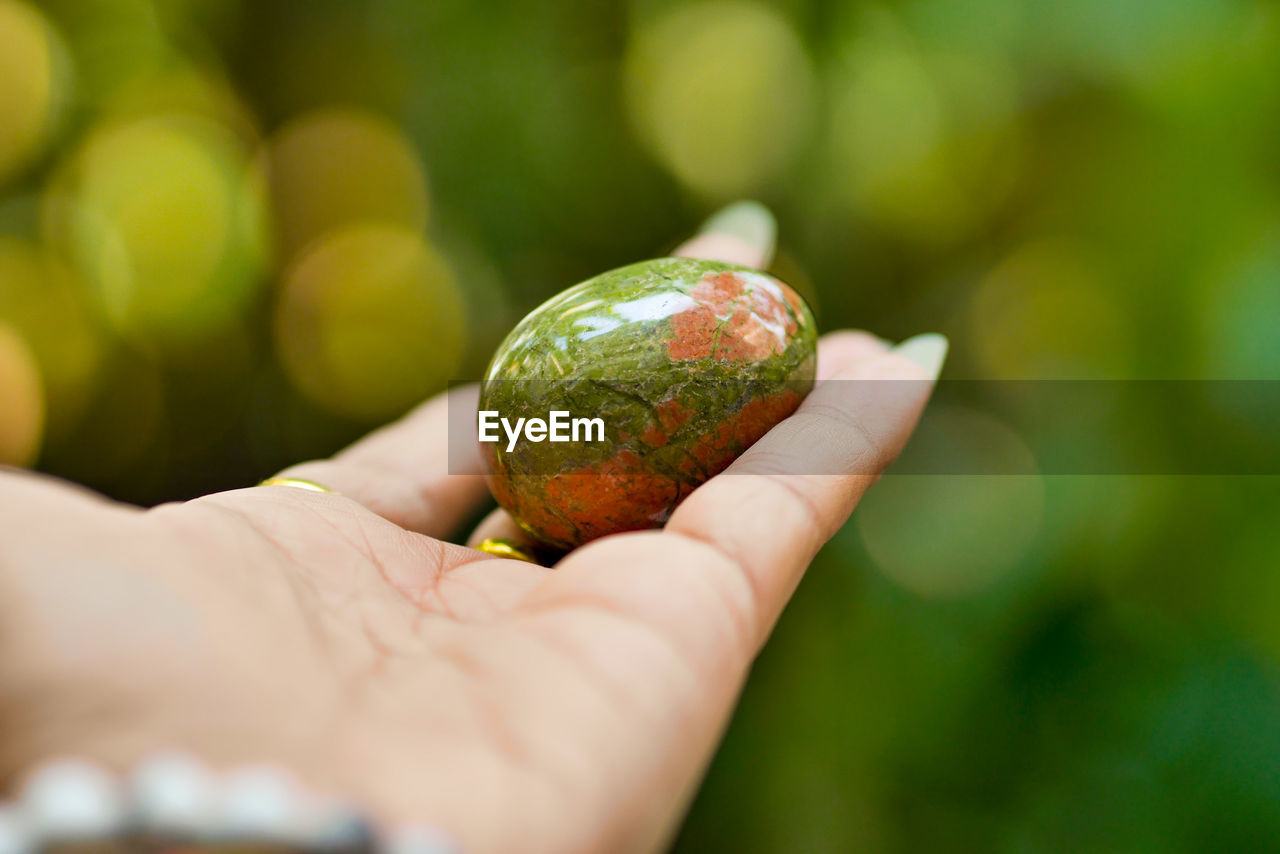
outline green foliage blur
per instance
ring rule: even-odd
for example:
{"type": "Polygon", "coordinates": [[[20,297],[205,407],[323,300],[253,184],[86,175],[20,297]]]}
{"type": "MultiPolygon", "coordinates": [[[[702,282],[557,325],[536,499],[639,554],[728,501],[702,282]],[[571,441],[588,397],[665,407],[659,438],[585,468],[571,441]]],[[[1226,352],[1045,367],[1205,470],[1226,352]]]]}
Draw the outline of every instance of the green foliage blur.
{"type": "MultiPolygon", "coordinates": [[[[511,324],[547,296],[598,271],[666,252],[721,203],[757,197],[779,213],[782,248],[774,270],[810,297],[823,328],[865,327],[892,339],[941,330],[953,341],[947,378],[1280,380],[1280,8],[1266,0],[659,0],[478,3],[474,0],[0,0],[0,462],[30,465],[144,505],[252,483],[296,460],[325,455],[457,379],[475,378],[511,324]]],[[[888,476],[815,564],[767,649],[675,849],[681,852],[1280,852],[1280,494],[1275,477],[1040,475],[1027,446],[1045,438],[961,401],[933,406],[921,436],[966,456],[1024,461],[1017,475],[888,476]]],[[[1169,415],[1147,412],[1118,437],[1087,411],[1073,426],[1077,452],[1106,458],[1117,441],[1159,444],[1169,415]]],[[[1274,411],[1239,428],[1274,451],[1280,438],[1274,411]]]]}

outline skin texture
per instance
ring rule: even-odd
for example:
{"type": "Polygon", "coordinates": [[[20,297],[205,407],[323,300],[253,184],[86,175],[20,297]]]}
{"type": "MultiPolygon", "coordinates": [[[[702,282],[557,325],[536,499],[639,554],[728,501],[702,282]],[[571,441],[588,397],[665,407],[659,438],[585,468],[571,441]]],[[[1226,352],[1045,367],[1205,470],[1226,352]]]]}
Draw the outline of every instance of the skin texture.
{"type": "MultiPolygon", "coordinates": [[[[280,487],[251,487],[143,512],[31,474],[0,473],[0,771],[11,784],[35,761],[62,755],[83,755],[119,769],[158,749],[188,749],[217,767],[243,762],[279,762],[312,787],[358,800],[382,820],[432,823],[456,837],[467,852],[637,852],[658,850],[673,834],[731,713],[749,667],[816,550],[845,521],[860,496],[904,444],[929,394],[926,372],[866,333],[836,333],[819,344],[819,384],[799,410],[679,506],[664,531],[609,536],[570,554],[553,571],[439,541],[485,493],[482,476],[447,473],[444,404],[435,401],[330,460],[302,464],[286,473],[334,487],[341,496],[280,487]],[[886,383],[820,383],[822,378],[913,379],[912,391],[876,401],[849,396],[886,383]],[[783,475],[788,456],[811,454],[817,446],[835,475],[783,475]]],[[[744,245],[702,237],[684,252],[759,266],[763,261],[744,245]]],[[[511,528],[501,513],[485,521],[490,532],[511,528]]]]}
{"type": "Polygon", "coordinates": [[[816,356],[816,326],[807,305],[790,287],[767,274],[744,267],[700,259],[664,258],[634,264],[599,275],[563,292],[536,309],[515,328],[493,358],[481,390],[480,408],[510,418],[545,418],[552,410],[603,419],[605,441],[482,443],[493,495],[534,540],[565,551],[611,533],[662,527],[678,503],[796,409],[813,385],[816,356]]]}

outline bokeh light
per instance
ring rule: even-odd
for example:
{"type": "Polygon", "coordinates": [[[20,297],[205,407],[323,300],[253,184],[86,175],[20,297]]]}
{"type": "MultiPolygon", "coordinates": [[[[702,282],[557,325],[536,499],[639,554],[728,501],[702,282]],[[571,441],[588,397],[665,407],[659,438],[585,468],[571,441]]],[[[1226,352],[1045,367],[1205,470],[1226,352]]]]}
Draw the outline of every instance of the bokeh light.
{"type": "Polygon", "coordinates": [[[401,227],[367,224],[332,231],[306,252],[287,274],[275,319],[276,344],[281,362],[294,385],[312,401],[336,413],[365,421],[393,416],[444,387],[455,375],[466,339],[466,317],[455,276],[446,261],[415,232],[401,227]]]}
{"type": "Polygon", "coordinates": [[[1058,240],[1028,242],[995,267],[983,280],[974,294],[967,332],[982,361],[984,375],[1002,379],[1123,379],[1132,375],[1133,347],[1131,323],[1114,295],[1115,284],[1083,249],[1058,240]]]}
{"type": "Polygon", "coordinates": [[[1017,86],[1013,68],[998,56],[923,51],[887,16],[846,44],[828,71],[830,120],[822,166],[827,190],[862,217],[913,241],[944,242],[956,240],[980,225],[1006,200],[1017,178],[1021,152],[1017,86]]]}
{"type": "Polygon", "coordinates": [[[44,423],[44,400],[40,374],[35,358],[22,339],[12,327],[0,322],[0,401],[4,402],[0,409],[0,464],[29,465],[35,461],[40,445],[44,423]]]}
{"type": "Polygon", "coordinates": [[[1044,511],[1044,485],[1028,446],[1012,429],[984,413],[957,407],[936,408],[912,441],[913,452],[938,461],[944,474],[887,475],[865,499],[854,516],[865,546],[882,573],[917,594],[929,597],[949,597],[971,594],[988,586],[1015,569],[1039,531],[1044,511]]]}
{"type": "Polygon", "coordinates": [[[269,172],[282,257],[291,258],[312,241],[339,226],[360,222],[385,223],[420,231],[427,223],[428,201],[425,174],[414,148],[394,124],[370,112],[349,108],[329,108],[305,113],[286,124],[269,142],[269,172]]]}
{"type": "Polygon", "coordinates": [[[46,217],[51,238],[68,252],[91,283],[102,310],[121,335],[138,346],[177,355],[195,349],[210,335],[234,320],[260,284],[266,260],[266,225],[261,180],[250,168],[234,137],[221,126],[197,117],[165,116],[108,124],[93,131],[50,190],[46,217]]]}
{"type": "Polygon", "coordinates": [[[628,105],[641,136],[674,175],[691,188],[711,196],[724,197],[749,193],[784,170],[798,151],[811,120],[813,73],[804,46],[787,20],[769,6],[730,0],[710,0],[700,3],[676,6],[654,19],[640,23],[633,34],[625,62],[628,105]]]}
{"type": "Polygon", "coordinates": [[[51,23],[34,8],[19,0],[0,0],[0,144],[0,186],[30,163],[50,136],[69,97],[69,73],[66,50],[51,23]]]}
{"type": "Polygon", "coordinates": [[[128,79],[101,102],[101,111],[115,120],[145,119],[150,116],[178,115],[199,117],[231,131],[240,147],[254,146],[259,140],[259,120],[239,95],[222,70],[188,62],[176,62],[154,73],[141,73],[128,79]]]}

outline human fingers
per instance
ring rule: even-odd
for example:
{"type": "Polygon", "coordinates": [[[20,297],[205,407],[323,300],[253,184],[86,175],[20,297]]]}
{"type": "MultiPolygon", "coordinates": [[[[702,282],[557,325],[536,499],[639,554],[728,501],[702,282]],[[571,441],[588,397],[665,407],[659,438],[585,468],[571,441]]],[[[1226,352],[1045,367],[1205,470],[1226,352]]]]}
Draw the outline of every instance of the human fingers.
{"type": "Polygon", "coordinates": [[[486,494],[480,457],[472,443],[455,441],[451,459],[449,430],[450,410],[475,412],[479,388],[469,384],[433,398],[397,422],[377,430],[331,458],[302,463],[284,470],[278,477],[312,482],[349,498],[403,528],[434,537],[448,536],[486,494]]]}
{"type": "Polygon", "coordinates": [[[698,234],[681,244],[672,254],[676,256],[714,260],[755,268],[764,268],[772,261],[777,224],[768,209],[756,202],[742,201],[722,209],[705,222],[698,234]]]}

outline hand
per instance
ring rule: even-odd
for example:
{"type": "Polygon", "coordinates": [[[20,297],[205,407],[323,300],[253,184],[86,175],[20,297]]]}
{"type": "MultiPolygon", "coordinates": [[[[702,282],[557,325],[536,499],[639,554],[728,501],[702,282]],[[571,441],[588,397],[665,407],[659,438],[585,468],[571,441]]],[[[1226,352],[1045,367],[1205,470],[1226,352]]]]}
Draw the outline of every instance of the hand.
{"type": "MultiPolygon", "coordinates": [[[[578,549],[551,570],[441,541],[486,493],[479,474],[448,474],[445,403],[438,399],[329,460],[304,464],[284,474],[324,483],[338,495],[272,486],[241,489],[143,512],[34,475],[0,473],[0,769],[8,778],[54,754],[80,756],[122,769],[156,750],[187,749],[217,767],[244,762],[279,762],[311,787],[355,799],[383,820],[432,824],[457,838],[466,852],[654,851],[672,835],[731,713],[749,667],[815,552],[844,522],[867,487],[901,449],[918,417],[944,353],[941,339],[910,342],[897,352],[866,332],[828,334],[819,345],[819,379],[907,379],[895,395],[867,397],[876,383],[821,383],[797,412],[684,502],[663,531],[612,536],[578,549]],[[817,455],[828,475],[786,474],[788,462],[817,455]]],[[[763,266],[767,244],[713,231],[685,244],[682,253],[763,266]]],[[[481,527],[498,532],[508,524],[498,515],[481,527]]]]}

